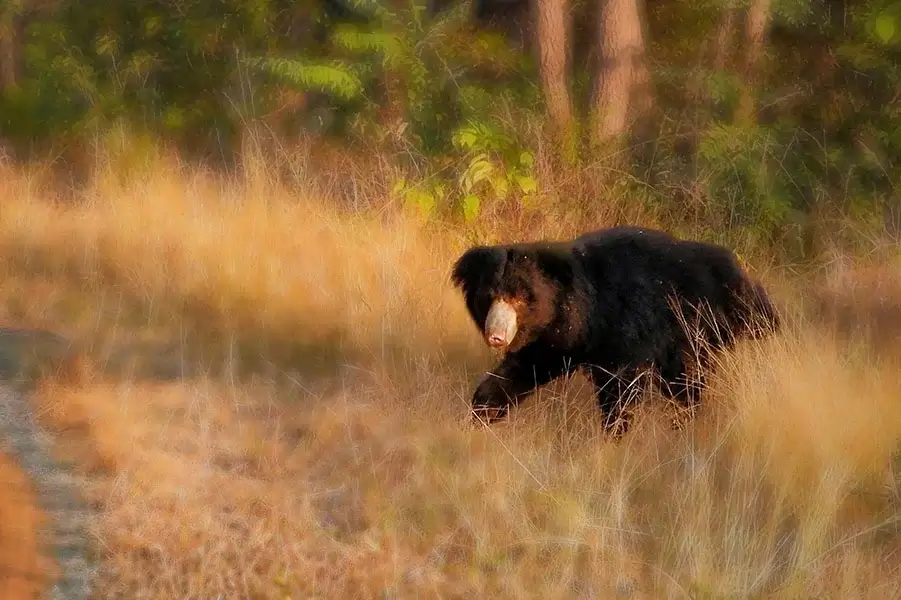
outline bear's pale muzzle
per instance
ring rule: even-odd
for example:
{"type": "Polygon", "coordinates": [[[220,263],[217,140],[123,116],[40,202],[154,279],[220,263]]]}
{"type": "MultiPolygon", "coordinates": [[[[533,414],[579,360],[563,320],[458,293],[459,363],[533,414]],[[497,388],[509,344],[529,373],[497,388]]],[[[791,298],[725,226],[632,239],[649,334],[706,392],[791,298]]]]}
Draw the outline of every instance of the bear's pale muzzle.
{"type": "Polygon", "coordinates": [[[515,309],[510,304],[503,300],[497,300],[492,305],[487,316],[485,324],[485,336],[488,345],[494,348],[499,348],[508,346],[512,341],[517,331],[517,315],[515,309]]]}

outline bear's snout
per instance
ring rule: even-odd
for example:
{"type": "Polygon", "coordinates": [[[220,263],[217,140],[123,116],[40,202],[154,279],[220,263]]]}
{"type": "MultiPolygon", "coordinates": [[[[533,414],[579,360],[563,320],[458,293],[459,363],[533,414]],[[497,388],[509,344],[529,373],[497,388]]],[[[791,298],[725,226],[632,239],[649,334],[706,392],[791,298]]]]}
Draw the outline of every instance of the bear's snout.
{"type": "Polygon", "coordinates": [[[488,343],[490,347],[498,348],[506,346],[509,342],[505,338],[503,334],[496,331],[488,334],[488,343]]]}
{"type": "Polygon", "coordinates": [[[511,304],[504,300],[496,300],[492,305],[487,316],[485,324],[485,336],[488,345],[493,348],[502,348],[507,346],[511,343],[517,332],[517,313],[511,304]]]}

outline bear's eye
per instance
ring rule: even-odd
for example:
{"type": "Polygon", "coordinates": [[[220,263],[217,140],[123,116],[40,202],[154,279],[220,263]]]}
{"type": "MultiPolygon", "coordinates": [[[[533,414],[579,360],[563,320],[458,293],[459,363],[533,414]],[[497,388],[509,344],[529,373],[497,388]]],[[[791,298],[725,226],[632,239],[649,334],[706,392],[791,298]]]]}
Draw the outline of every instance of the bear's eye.
{"type": "Polygon", "coordinates": [[[527,296],[528,294],[524,295],[520,294],[510,298],[509,302],[514,308],[514,309],[518,310],[523,308],[533,300],[527,296]]]}

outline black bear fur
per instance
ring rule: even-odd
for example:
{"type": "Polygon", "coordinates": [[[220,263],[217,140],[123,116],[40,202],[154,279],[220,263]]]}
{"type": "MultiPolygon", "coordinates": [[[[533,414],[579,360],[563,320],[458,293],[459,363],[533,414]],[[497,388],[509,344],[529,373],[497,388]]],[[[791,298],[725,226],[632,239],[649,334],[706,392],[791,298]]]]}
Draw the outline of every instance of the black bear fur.
{"type": "Polygon", "coordinates": [[[487,422],[500,419],[538,387],[577,369],[587,370],[595,386],[599,408],[604,412],[604,427],[618,437],[627,431],[630,422],[619,401],[639,372],[654,368],[662,380],[662,392],[694,409],[704,381],[703,372],[689,378],[690,365],[709,366],[710,353],[730,347],[741,337],[759,338],[780,329],[780,319],[764,288],[746,274],[731,251],[715,244],[678,239],[662,231],[630,226],[621,226],[585,234],[573,240],[473,247],[454,263],[451,280],[462,291],[469,315],[484,336],[486,317],[494,299],[503,298],[516,307],[518,329],[498,366],[479,383],[472,399],[473,418],[487,422]],[[698,329],[686,332],[686,322],[698,329]],[[697,345],[699,332],[704,343],[697,345]]]}

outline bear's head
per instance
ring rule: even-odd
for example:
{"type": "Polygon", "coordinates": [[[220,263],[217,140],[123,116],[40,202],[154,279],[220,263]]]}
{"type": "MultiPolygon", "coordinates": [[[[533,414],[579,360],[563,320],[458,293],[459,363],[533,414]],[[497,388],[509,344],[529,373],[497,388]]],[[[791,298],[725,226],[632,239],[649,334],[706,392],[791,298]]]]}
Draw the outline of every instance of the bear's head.
{"type": "Polygon", "coordinates": [[[570,259],[565,250],[549,244],[525,244],[502,246],[480,246],[469,249],[455,263],[451,277],[453,284],[462,290],[469,314],[483,335],[487,344],[493,348],[512,350],[520,348],[534,339],[556,319],[561,303],[560,295],[571,286],[573,270],[570,259]]]}

